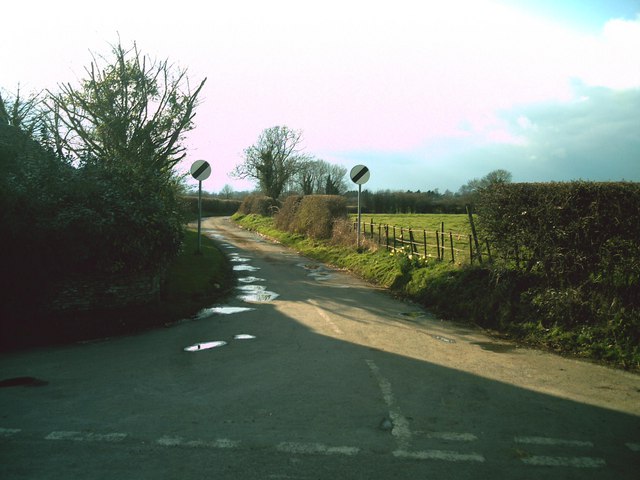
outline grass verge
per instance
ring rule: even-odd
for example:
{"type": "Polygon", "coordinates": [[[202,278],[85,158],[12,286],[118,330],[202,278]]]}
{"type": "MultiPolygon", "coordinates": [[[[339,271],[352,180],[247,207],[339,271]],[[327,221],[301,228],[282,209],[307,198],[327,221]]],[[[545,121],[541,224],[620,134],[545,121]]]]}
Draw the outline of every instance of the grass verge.
{"type": "Polygon", "coordinates": [[[522,344],[630,370],[640,371],[640,322],[636,311],[628,314],[623,319],[599,314],[599,306],[592,302],[591,311],[596,313],[595,321],[585,321],[586,316],[571,311],[576,309],[570,305],[551,306],[559,311],[546,314],[537,298],[546,291],[537,278],[513,270],[473,266],[459,266],[447,262],[431,261],[426,264],[418,259],[402,255],[390,255],[386,250],[357,252],[354,247],[337,246],[327,242],[314,240],[275,229],[272,218],[237,214],[231,218],[245,228],[258,231],[309,257],[349,271],[372,283],[386,287],[394,294],[410,299],[428,308],[444,318],[478,325],[494,335],[510,338],[522,344]],[[567,315],[574,315],[575,321],[567,322],[567,315]]]}

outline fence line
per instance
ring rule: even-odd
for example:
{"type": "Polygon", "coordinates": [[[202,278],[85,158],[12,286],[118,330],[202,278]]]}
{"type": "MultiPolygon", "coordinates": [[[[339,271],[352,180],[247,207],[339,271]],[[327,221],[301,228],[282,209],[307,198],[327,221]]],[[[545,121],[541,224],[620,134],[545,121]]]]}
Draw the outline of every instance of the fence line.
{"type": "MultiPolygon", "coordinates": [[[[426,229],[417,229],[385,224],[377,224],[372,221],[361,223],[361,235],[393,252],[401,252],[407,254],[415,255],[427,260],[431,259],[443,261],[447,260],[453,263],[472,263],[479,260],[478,252],[474,251],[472,234],[455,233],[451,231],[445,232],[444,221],[441,225],[440,230],[427,231],[426,229]]],[[[356,232],[358,224],[354,221],[353,226],[356,232]]]]}

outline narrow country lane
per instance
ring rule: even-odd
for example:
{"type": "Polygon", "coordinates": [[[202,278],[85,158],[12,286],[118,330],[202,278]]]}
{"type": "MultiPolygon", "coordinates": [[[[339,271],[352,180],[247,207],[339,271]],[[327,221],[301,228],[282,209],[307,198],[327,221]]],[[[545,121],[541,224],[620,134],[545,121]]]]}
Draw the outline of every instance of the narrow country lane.
{"type": "Polygon", "coordinates": [[[209,218],[203,224],[203,231],[216,240],[232,260],[239,284],[229,301],[202,311],[196,319],[137,335],[63,347],[37,349],[0,356],[0,380],[21,377],[37,379],[29,384],[0,388],[0,478],[5,479],[359,479],[635,479],[640,465],[640,376],[524,348],[491,338],[469,326],[442,321],[417,306],[396,299],[350,275],[324,266],[239,228],[225,218],[209,218]]]}

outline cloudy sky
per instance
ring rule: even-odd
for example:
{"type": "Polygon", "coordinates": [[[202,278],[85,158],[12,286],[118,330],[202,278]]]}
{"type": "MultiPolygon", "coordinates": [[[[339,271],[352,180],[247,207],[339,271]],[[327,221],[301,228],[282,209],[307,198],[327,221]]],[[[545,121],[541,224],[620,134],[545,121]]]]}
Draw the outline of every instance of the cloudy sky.
{"type": "Polygon", "coordinates": [[[124,47],[136,42],[142,53],[186,68],[193,84],[207,78],[183,171],[197,158],[212,163],[212,177],[202,184],[205,190],[218,191],[227,183],[235,190],[251,189],[253,184],[227,176],[265,128],[282,124],[302,131],[305,152],[347,168],[362,163],[372,171],[368,189],[455,191],[469,180],[499,168],[512,172],[514,181],[640,180],[640,0],[372,0],[152,1],[113,0],[109,2],[21,0],[4,5],[0,41],[0,88],[14,93],[19,83],[23,93],[56,88],[60,82],[78,82],[91,60],[91,52],[108,55],[119,37],[124,47]]]}

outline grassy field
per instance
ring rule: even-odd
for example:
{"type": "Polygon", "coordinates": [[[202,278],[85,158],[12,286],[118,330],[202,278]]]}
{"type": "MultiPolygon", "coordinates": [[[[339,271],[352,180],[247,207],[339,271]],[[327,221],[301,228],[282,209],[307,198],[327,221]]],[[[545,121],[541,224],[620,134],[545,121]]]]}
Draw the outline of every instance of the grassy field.
{"type": "MultiPolygon", "coordinates": [[[[469,235],[472,233],[468,215],[464,214],[367,214],[362,216],[362,233],[376,243],[394,246],[393,236],[396,238],[396,248],[412,248],[419,256],[431,258],[443,258],[457,264],[466,264],[470,263],[469,235]],[[443,224],[445,233],[444,246],[440,235],[436,240],[436,232],[442,232],[443,224]],[[390,227],[388,239],[384,228],[385,224],[390,227]],[[410,242],[413,235],[413,242],[410,246],[402,241],[410,242]],[[407,233],[408,228],[412,230],[412,234],[407,233]],[[395,235],[391,227],[396,227],[395,235]],[[425,231],[427,245],[425,250],[425,231]],[[452,245],[454,250],[452,255],[451,249],[452,245]]],[[[357,222],[357,215],[351,215],[352,221],[357,222]]]]}
{"type": "MultiPolygon", "coordinates": [[[[443,223],[445,232],[450,232],[467,235],[472,232],[467,214],[365,214],[361,214],[362,223],[370,223],[393,226],[407,228],[425,230],[428,232],[440,231],[443,223]]],[[[357,220],[357,215],[350,215],[356,222],[357,220]]]]}

